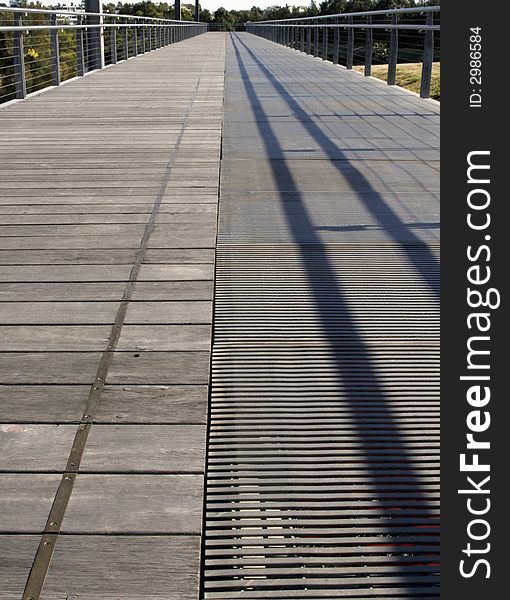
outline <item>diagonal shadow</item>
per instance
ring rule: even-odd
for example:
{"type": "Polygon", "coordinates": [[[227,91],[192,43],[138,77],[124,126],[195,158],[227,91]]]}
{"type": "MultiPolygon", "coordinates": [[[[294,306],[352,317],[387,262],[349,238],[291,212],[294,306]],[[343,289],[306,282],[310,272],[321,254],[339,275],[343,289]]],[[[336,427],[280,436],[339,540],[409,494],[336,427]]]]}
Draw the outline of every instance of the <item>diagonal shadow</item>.
{"type": "MultiPolygon", "coordinates": [[[[278,168],[270,161],[273,176],[279,189],[278,193],[289,228],[307,278],[308,286],[320,324],[324,341],[330,343],[330,364],[339,387],[344,390],[360,446],[360,454],[365,474],[361,479],[367,481],[372,491],[374,501],[378,500],[382,484],[400,481],[402,490],[410,491],[408,508],[416,507],[416,515],[399,520],[398,513],[386,513],[381,509],[380,522],[373,526],[374,535],[381,535],[381,544],[388,553],[402,556],[406,551],[401,540],[407,534],[415,537],[417,544],[435,545],[437,533],[437,516],[429,505],[426,484],[417,468],[417,464],[407,449],[406,440],[383,387],[383,382],[377,372],[375,354],[364,341],[325,246],[318,235],[297,184],[285,160],[278,160],[278,168]],[[378,417],[384,425],[384,436],[391,439],[391,446],[401,452],[400,466],[394,471],[387,471],[381,485],[381,464],[374,455],[374,441],[373,432],[354,407],[365,395],[378,404],[378,417]],[[332,302],[343,316],[343,327],[348,341],[346,345],[339,346],[331,316],[332,302]],[[283,201],[290,188],[297,201],[291,204],[283,201]],[[366,392],[360,391],[360,373],[366,385],[366,392]],[[306,245],[299,242],[304,231],[308,238],[306,245]]],[[[424,572],[417,582],[415,569],[396,560],[393,566],[398,580],[398,597],[438,597],[435,592],[438,581],[434,576],[428,578],[424,572]]],[[[265,116],[263,101],[258,96],[245,65],[240,49],[241,42],[235,33],[231,38],[242,80],[253,113],[265,116]]],[[[268,118],[256,122],[266,150],[282,148],[268,118]]],[[[419,554],[422,558],[424,567],[431,566],[431,572],[436,572],[437,555],[419,554]]],[[[423,272],[424,281],[437,292],[436,281],[427,273],[423,272]]],[[[374,551],[373,543],[365,547],[367,556],[374,551]]],[[[313,581],[309,580],[300,584],[313,586],[313,581]]],[[[413,257],[413,262],[421,273],[421,267],[413,257]]],[[[294,102],[290,101],[293,110],[298,111],[294,102]]],[[[396,223],[397,230],[405,225],[396,223]]],[[[358,544],[363,547],[363,536],[358,544]]],[[[359,587],[360,596],[365,587],[359,587]]],[[[290,599],[293,591],[288,590],[290,599]]],[[[246,50],[253,58],[253,52],[246,50]]]]}
{"type": "MultiPolygon", "coordinates": [[[[351,186],[352,191],[356,192],[361,186],[363,190],[357,194],[359,199],[372,214],[382,229],[389,233],[395,242],[399,244],[409,260],[439,302],[439,289],[436,275],[439,271],[439,263],[436,257],[429,247],[404,223],[364,175],[362,171],[342,153],[338,147],[307,114],[300,105],[289,93],[284,86],[272,72],[240,38],[237,34],[232,34],[239,43],[272,84],[278,93],[300,121],[301,124],[320,146],[329,157],[335,157],[335,160],[330,159],[332,164],[351,186]],[[427,259],[426,264],[431,264],[435,267],[431,269],[418,259],[412,247],[420,244],[427,259]],[[350,167],[345,169],[346,164],[350,167]]],[[[262,106],[257,106],[255,110],[265,114],[262,106]]]]}

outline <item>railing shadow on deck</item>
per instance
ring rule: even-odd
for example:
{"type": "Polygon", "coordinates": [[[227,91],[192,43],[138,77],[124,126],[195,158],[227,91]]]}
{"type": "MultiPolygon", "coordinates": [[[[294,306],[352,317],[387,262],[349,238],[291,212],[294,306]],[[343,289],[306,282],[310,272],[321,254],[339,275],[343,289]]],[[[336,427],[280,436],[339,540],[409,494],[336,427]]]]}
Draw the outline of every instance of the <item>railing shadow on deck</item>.
{"type": "MultiPolygon", "coordinates": [[[[437,274],[439,270],[439,261],[428,246],[405,224],[374,187],[359,168],[341,152],[339,148],[308,115],[271,71],[237,35],[233,34],[238,43],[242,45],[251,58],[272,84],[277,92],[300,121],[301,125],[318,144],[329,158],[332,166],[345,177],[351,187],[351,191],[355,193],[364,206],[376,220],[380,228],[389,234],[405,253],[407,257],[428,287],[431,293],[439,300],[439,289],[437,281],[437,274]],[[419,259],[413,249],[417,244],[421,249],[426,261],[419,259]],[[432,264],[434,268],[427,268],[426,264],[432,264]]],[[[271,145],[279,145],[277,138],[273,133],[270,125],[261,123],[260,127],[267,127],[267,131],[261,131],[263,138],[267,134],[272,138],[271,145]]],[[[259,101],[256,109],[262,113],[265,111],[259,101]]],[[[286,177],[293,179],[289,171],[286,177]]],[[[246,80],[251,87],[245,71],[246,80]]],[[[235,54],[239,57],[238,49],[235,54]]],[[[255,91],[252,85],[253,95],[255,91]]],[[[313,228],[311,221],[309,226],[313,228]]]]}
{"type": "MultiPolygon", "coordinates": [[[[342,285],[309,213],[297,183],[286,161],[278,160],[278,170],[270,160],[274,180],[279,188],[281,206],[303,267],[324,339],[330,347],[332,368],[339,387],[344,390],[356,430],[367,480],[377,501],[381,485],[380,463],[373,456],[373,442],[366,435],[366,424],[355,409],[356,403],[360,401],[359,374],[363,374],[371,401],[379,402],[380,419],[385,423],[385,436],[392,439],[392,447],[401,451],[400,475],[405,481],[404,490],[412,490],[413,499],[409,507],[420,513],[407,519],[408,527],[415,527],[424,544],[435,544],[438,533],[438,517],[428,503],[426,486],[411,455],[407,451],[405,439],[384,388],[383,382],[377,371],[374,352],[365,342],[342,285]],[[348,346],[356,348],[357,365],[353,367],[335,333],[335,325],[331,312],[332,301],[342,311],[348,346]],[[283,198],[291,190],[296,200],[291,207],[283,198]],[[307,244],[301,244],[303,230],[307,237],[307,244]],[[313,253],[308,250],[313,245],[313,253]]],[[[391,524],[391,510],[374,528],[379,534],[385,551],[395,556],[395,576],[399,579],[401,588],[399,597],[416,597],[424,593],[423,586],[431,586],[437,590],[438,580],[432,575],[428,583],[426,577],[418,584],[414,578],[413,570],[398,561],[398,555],[406,551],[399,539],[399,527],[391,524]]],[[[245,65],[245,57],[249,56],[273,84],[275,89],[298,117],[306,115],[301,108],[272,73],[235,33],[231,39],[244,87],[254,114],[267,117],[262,101],[258,96],[245,65]]],[[[390,209],[369,183],[365,181],[375,199],[373,209],[389,211],[392,216],[390,223],[381,224],[398,240],[398,234],[405,233],[411,243],[424,245],[390,209]]],[[[255,119],[267,153],[271,149],[283,150],[269,119],[255,119]]],[[[337,157],[339,148],[314,124],[306,121],[302,124],[326,152],[334,150],[337,157]]],[[[438,291],[435,279],[408,251],[407,255],[427,285],[437,297],[438,291]]],[[[437,555],[423,555],[423,564],[434,566],[437,562],[437,555]]],[[[437,266],[436,258],[427,252],[427,257],[437,266]]],[[[352,188],[356,191],[355,182],[351,180],[352,188]]],[[[356,170],[358,179],[364,175],[356,170]]],[[[398,511],[392,515],[398,520],[398,511]]],[[[405,245],[399,244],[405,253],[405,245]]],[[[367,546],[367,555],[372,550],[367,546]]],[[[364,542],[360,536],[360,546],[364,542]]]]}

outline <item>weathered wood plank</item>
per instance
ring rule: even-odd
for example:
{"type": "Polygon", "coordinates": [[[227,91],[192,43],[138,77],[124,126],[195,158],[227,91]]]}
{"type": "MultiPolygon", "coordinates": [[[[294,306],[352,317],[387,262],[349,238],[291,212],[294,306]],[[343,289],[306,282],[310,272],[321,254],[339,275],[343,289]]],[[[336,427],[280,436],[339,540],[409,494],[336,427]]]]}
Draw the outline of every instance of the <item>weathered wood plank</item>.
{"type": "Polygon", "coordinates": [[[149,281],[138,281],[135,286],[135,290],[133,294],[132,300],[137,301],[167,301],[171,299],[175,301],[186,300],[207,300],[212,301],[213,293],[213,282],[211,273],[211,279],[188,281],[149,281]]]}
{"type": "Polygon", "coordinates": [[[13,598],[21,598],[24,590],[25,586],[41,536],[39,535],[0,535],[0,581],[3,583],[0,586],[0,600],[13,600],[13,598]]]}
{"type": "Polygon", "coordinates": [[[196,323],[205,324],[211,323],[212,315],[212,302],[204,301],[143,302],[139,301],[130,304],[125,320],[126,324],[140,324],[145,323],[164,324],[181,323],[192,324],[196,323]]]}
{"type": "Polygon", "coordinates": [[[73,491],[63,524],[62,531],[66,533],[133,533],[149,535],[157,533],[174,534],[199,534],[201,530],[203,481],[203,475],[105,475],[79,474],[76,479],[73,491]]]}
{"type": "Polygon", "coordinates": [[[139,281],[189,281],[212,280],[214,272],[213,264],[144,264],[140,270],[139,281]]]}
{"type": "MultiPolygon", "coordinates": [[[[56,600],[61,597],[73,600],[137,600],[145,599],[156,600],[197,600],[199,586],[200,538],[196,536],[142,536],[75,535],[61,537],[57,543],[41,600],[56,600]]],[[[12,600],[12,596],[0,596],[1,600],[12,600]]],[[[20,572],[25,572],[23,563],[20,572]]]]}
{"type": "Polygon", "coordinates": [[[114,385],[106,384],[95,419],[99,423],[152,423],[169,424],[173,423],[202,424],[206,422],[207,412],[208,387],[204,385],[114,385]]]}
{"type": "Polygon", "coordinates": [[[114,356],[106,383],[117,384],[207,384],[209,380],[209,352],[142,352],[138,353],[122,352],[117,352],[114,356]]]}
{"type": "MultiPolygon", "coordinates": [[[[211,325],[124,325],[118,345],[116,350],[123,351],[195,351],[200,350],[209,351],[211,343],[211,325]]],[[[142,313],[142,317],[146,318],[146,313],[142,313]]]]}
{"type": "Polygon", "coordinates": [[[1,324],[56,324],[110,324],[114,322],[119,303],[115,302],[39,302],[2,302],[1,324]]]}
{"type": "Polygon", "coordinates": [[[73,425],[40,425],[2,424],[0,428],[0,471],[48,471],[62,471],[65,467],[77,427],[73,425]]]}
{"type": "Polygon", "coordinates": [[[12,351],[16,352],[29,351],[105,351],[111,328],[110,326],[62,326],[56,325],[50,326],[0,325],[0,351],[12,351]]]}
{"type": "Polygon", "coordinates": [[[0,533],[38,533],[43,531],[61,476],[57,474],[44,474],[0,473],[0,488],[2,492],[0,496],[0,533]]]}
{"type": "Polygon", "coordinates": [[[205,463],[205,439],[206,431],[204,425],[95,425],[91,428],[81,465],[81,472],[127,473],[136,472],[189,473],[204,473],[205,463]]]}
{"type": "Polygon", "coordinates": [[[12,266],[0,266],[0,281],[11,282],[28,282],[32,281],[41,282],[57,282],[76,281],[80,282],[93,281],[124,281],[128,279],[130,271],[130,266],[125,264],[119,265],[109,265],[98,264],[94,265],[59,265],[58,270],[53,266],[40,265],[32,266],[24,266],[20,265],[12,266]]]}
{"type": "Polygon", "coordinates": [[[93,353],[75,352],[15,353],[3,353],[0,363],[0,384],[91,384],[94,380],[101,356],[99,352],[93,353]]]}
{"type": "Polygon", "coordinates": [[[94,283],[94,282],[81,283],[77,282],[57,283],[47,283],[32,282],[28,283],[0,283],[0,302],[31,302],[38,301],[42,302],[75,301],[120,301],[125,287],[125,282],[94,283]]]}
{"type": "Polygon", "coordinates": [[[0,385],[0,422],[7,423],[55,423],[76,422],[81,418],[90,389],[90,385],[0,385]]]}

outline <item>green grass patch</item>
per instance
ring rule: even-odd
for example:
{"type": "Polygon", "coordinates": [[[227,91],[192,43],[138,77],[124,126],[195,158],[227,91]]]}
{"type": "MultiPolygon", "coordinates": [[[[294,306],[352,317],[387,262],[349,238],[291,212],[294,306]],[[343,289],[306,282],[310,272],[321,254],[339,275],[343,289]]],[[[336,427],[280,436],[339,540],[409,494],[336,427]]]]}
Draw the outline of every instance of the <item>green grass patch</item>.
{"type": "MultiPolygon", "coordinates": [[[[411,63],[407,64],[397,64],[397,70],[396,81],[397,85],[418,93],[420,92],[421,77],[422,67],[421,63],[411,63]]],[[[431,83],[431,99],[440,100],[440,62],[433,63],[431,83]]],[[[387,77],[388,65],[372,65],[372,76],[386,81],[387,77]]],[[[355,71],[364,72],[364,66],[354,66],[355,71]]]]}

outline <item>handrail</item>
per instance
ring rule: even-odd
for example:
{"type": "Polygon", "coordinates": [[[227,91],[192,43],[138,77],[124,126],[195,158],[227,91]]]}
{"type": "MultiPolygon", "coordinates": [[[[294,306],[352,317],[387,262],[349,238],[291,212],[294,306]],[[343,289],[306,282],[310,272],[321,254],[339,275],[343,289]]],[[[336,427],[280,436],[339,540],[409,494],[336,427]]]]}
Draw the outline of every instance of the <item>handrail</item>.
{"type": "Polygon", "coordinates": [[[423,7],[409,8],[404,8],[356,12],[348,13],[338,13],[329,15],[321,15],[309,17],[299,17],[279,20],[257,21],[248,21],[247,24],[264,24],[279,23],[291,21],[303,21],[333,18],[346,18],[364,16],[371,15],[369,16],[380,15],[412,13],[440,12],[440,6],[421,6],[423,7]]]}
{"type": "Polygon", "coordinates": [[[84,76],[87,72],[105,67],[106,63],[115,64],[120,60],[125,60],[208,31],[207,24],[194,21],[184,21],[121,14],[80,12],[12,7],[0,7],[0,17],[6,22],[5,13],[11,13],[12,25],[0,25],[0,33],[11,33],[6,39],[12,43],[0,57],[0,103],[12,100],[25,98],[29,92],[60,85],[62,80],[76,76],[84,76]],[[46,23],[27,20],[28,15],[44,15],[46,23]],[[70,30],[75,32],[71,39],[63,33],[70,30]],[[59,42],[59,31],[64,42],[59,42]],[[41,36],[36,32],[47,32],[41,36]],[[111,18],[114,22],[104,22],[111,18]]]}
{"type": "MultiPolygon", "coordinates": [[[[43,30],[62,30],[71,29],[75,30],[113,28],[117,29],[128,28],[155,27],[170,27],[176,24],[174,23],[163,23],[159,24],[143,23],[114,23],[110,24],[106,23],[98,24],[85,24],[68,24],[46,25],[27,25],[5,26],[0,26],[0,32],[34,31],[43,30]]],[[[180,27],[191,27],[199,23],[188,23],[178,22],[180,27]]]]}
{"type": "Polygon", "coordinates": [[[440,31],[440,25],[434,22],[434,15],[440,13],[440,6],[418,6],[414,8],[390,9],[295,18],[265,21],[246,22],[246,31],[287,47],[327,60],[331,57],[333,64],[340,64],[340,30],[347,30],[347,35],[345,67],[352,70],[354,62],[354,39],[356,31],[364,33],[365,60],[364,71],[365,76],[371,76],[375,34],[377,43],[382,43],[387,50],[388,71],[387,76],[387,85],[395,85],[398,59],[398,31],[411,31],[423,34],[422,69],[420,92],[422,98],[430,98],[432,74],[432,66],[434,58],[434,31],[440,31]],[[398,21],[401,15],[425,15],[423,23],[398,21]],[[378,32],[389,31],[389,44],[378,32]],[[386,22],[372,22],[374,17],[386,17],[386,22]],[[330,39],[330,29],[333,33],[333,45],[330,39]]]}
{"type": "Polygon", "coordinates": [[[18,7],[0,7],[0,12],[24,13],[50,15],[83,16],[106,17],[119,18],[144,19],[150,21],[161,21],[180,24],[187,23],[197,24],[197,21],[185,21],[173,19],[169,19],[132,15],[113,13],[97,13],[81,11],[70,11],[54,9],[38,9],[18,7]]]}

